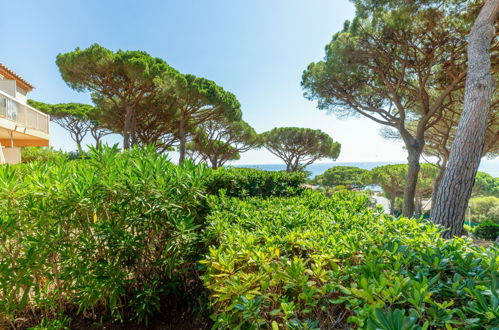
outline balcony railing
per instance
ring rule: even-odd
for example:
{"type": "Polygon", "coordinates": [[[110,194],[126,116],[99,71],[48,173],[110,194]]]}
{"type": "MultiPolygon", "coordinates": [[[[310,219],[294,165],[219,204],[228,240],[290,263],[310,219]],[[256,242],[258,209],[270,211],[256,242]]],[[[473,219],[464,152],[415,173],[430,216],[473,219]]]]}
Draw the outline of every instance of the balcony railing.
{"type": "Polygon", "coordinates": [[[4,118],[16,123],[20,126],[30,129],[36,130],[45,133],[49,134],[49,125],[50,119],[49,115],[45,114],[26,104],[21,103],[7,93],[0,91],[0,118],[4,118]]]}

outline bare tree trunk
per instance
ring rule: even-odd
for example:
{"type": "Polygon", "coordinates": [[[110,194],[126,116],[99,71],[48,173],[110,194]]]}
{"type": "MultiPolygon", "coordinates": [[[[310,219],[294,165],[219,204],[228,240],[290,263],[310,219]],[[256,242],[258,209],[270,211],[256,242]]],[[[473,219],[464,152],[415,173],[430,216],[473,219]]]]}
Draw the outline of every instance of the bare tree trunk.
{"type": "Polygon", "coordinates": [[[132,109],[129,105],[125,105],[125,120],[124,124],[123,141],[123,148],[126,150],[130,148],[130,134],[132,123],[132,109]]]}
{"type": "Polygon", "coordinates": [[[95,148],[98,149],[100,144],[100,136],[97,131],[97,129],[95,126],[91,128],[90,131],[91,136],[94,138],[95,142],[95,148]]]}
{"type": "Polygon", "coordinates": [[[459,123],[455,138],[451,148],[448,164],[440,186],[432,213],[432,220],[436,223],[448,228],[443,237],[448,238],[461,235],[464,221],[464,217],[482,154],[485,140],[488,114],[495,86],[494,80],[491,71],[490,46],[495,33],[494,23],[499,13],[499,0],[487,0],[473,26],[469,37],[468,54],[468,70],[465,89],[464,108],[459,123]]]}
{"type": "Polygon", "coordinates": [[[100,139],[101,141],[100,137],[94,137],[95,139],[95,146],[97,150],[100,146],[100,142],[101,144],[100,139]]]}
{"type": "Polygon", "coordinates": [[[79,139],[78,138],[76,142],[77,146],[77,149],[81,156],[82,153],[83,155],[83,150],[81,144],[82,141],[79,139]]]}
{"type": "Polygon", "coordinates": [[[416,146],[408,147],[408,170],[406,182],[404,189],[404,193],[403,216],[407,217],[411,217],[414,215],[415,207],[415,203],[416,187],[418,179],[418,175],[420,170],[420,158],[422,151],[422,147],[416,146]]]}
{"type": "Polygon", "coordinates": [[[390,192],[390,201],[389,199],[390,205],[390,213],[391,215],[395,215],[395,208],[396,198],[396,194],[391,194],[390,192]]]}
{"type": "Polygon", "coordinates": [[[436,198],[443,176],[446,170],[447,165],[447,161],[448,160],[444,159],[441,166],[439,167],[439,171],[433,185],[431,203],[431,207],[433,208],[436,203],[436,198]]]}
{"type": "Polygon", "coordinates": [[[181,119],[179,125],[179,152],[180,153],[179,158],[179,164],[183,164],[185,160],[186,150],[186,140],[185,121],[184,119],[181,119]]]}
{"type": "Polygon", "coordinates": [[[131,146],[134,147],[137,143],[136,126],[137,126],[136,119],[136,115],[135,110],[134,113],[132,115],[131,132],[130,134],[131,136],[131,146]]]}
{"type": "Polygon", "coordinates": [[[423,209],[422,211],[423,206],[422,199],[420,196],[417,196],[415,200],[415,217],[418,218],[423,214],[423,209]]]}

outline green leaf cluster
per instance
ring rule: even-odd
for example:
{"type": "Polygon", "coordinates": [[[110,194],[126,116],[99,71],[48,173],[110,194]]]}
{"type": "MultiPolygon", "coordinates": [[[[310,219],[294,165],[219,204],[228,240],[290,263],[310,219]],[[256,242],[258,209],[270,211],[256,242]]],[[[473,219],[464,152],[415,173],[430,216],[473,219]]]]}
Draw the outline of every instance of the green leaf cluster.
{"type": "Polygon", "coordinates": [[[473,189],[473,194],[475,195],[490,196],[499,197],[499,178],[494,177],[489,174],[482,172],[477,172],[477,173],[473,189]]]}
{"type": "Polygon", "coordinates": [[[300,196],[262,199],[258,197],[244,199],[210,196],[206,239],[211,245],[208,255],[201,262],[205,268],[204,282],[210,293],[215,328],[257,329],[261,328],[324,329],[354,327],[375,329],[490,328],[499,326],[499,283],[497,262],[499,251],[496,245],[487,250],[473,246],[465,239],[445,240],[440,238],[440,229],[433,224],[405,218],[396,219],[368,206],[368,195],[352,192],[341,192],[328,197],[321,193],[309,191],[300,196]]]}
{"type": "Polygon", "coordinates": [[[341,144],[335,141],[327,134],[322,131],[308,128],[292,127],[278,127],[261,134],[261,144],[276,156],[282,159],[285,163],[287,167],[287,171],[297,171],[302,170],[307,166],[320,159],[331,159],[336,160],[340,153],[341,148],[341,144]]]}
{"type": "Polygon", "coordinates": [[[367,170],[352,166],[335,166],[326,170],[322,175],[317,175],[314,179],[314,183],[324,186],[329,187],[344,186],[350,189],[355,188],[362,188],[370,184],[370,179],[369,170],[367,170]]]}
{"type": "Polygon", "coordinates": [[[471,215],[472,221],[477,222],[481,222],[485,220],[490,220],[499,224],[499,198],[492,196],[486,196],[482,197],[475,197],[470,199],[469,204],[471,211],[471,215]]]}
{"type": "Polygon", "coordinates": [[[492,220],[485,220],[475,227],[473,233],[476,237],[489,240],[496,240],[499,235],[499,223],[491,221],[492,220]]]}
{"type": "Polygon", "coordinates": [[[231,197],[240,197],[240,198],[252,196],[268,197],[281,196],[293,196],[298,195],[305,189],[301,186],[305,183],[306,178],[306,174],[302,172],[268,171],[246,168],[220,168],[213,171],[208,178],[206,187],[207,193],[215,195],[221,194],[231,197]]]}

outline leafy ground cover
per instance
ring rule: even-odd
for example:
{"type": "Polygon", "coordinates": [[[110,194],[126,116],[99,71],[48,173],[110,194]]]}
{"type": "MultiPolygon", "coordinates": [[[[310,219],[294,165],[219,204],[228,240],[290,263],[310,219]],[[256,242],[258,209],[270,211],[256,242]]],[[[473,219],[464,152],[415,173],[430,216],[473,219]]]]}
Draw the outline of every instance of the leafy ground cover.
{"type": "Polygon", "coordinates": [[[209,198],[211,212],[208,217],[207,238],[211,245],[208,256],[201,262],[207,267],[203,279],[210,292],[215,327],[249,329],[265,328],[282,329],[342,328],[350,326],[375,329],[406,329],[466,327],[480,329],[499,326],[498,246],[487,249],[472,246],[468,241],[461,239],[446,241],[439,238],[439,229],[430,223],[406,219],[395,219],[367,206],[367,196],[350,192],[334,194],[331,198],[316,192],[288,198],[249,198],[244,200],[223,196],[209,198]]]}

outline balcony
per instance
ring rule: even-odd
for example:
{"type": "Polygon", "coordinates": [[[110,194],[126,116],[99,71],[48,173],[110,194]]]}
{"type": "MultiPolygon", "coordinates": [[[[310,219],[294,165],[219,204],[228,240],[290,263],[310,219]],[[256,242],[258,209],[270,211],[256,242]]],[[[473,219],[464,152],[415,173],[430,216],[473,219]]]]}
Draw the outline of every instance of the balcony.
{"type": "Polygon", "coordinates": [[[4,146],[18,147],[25,146],[48,146],[49,142],[50,126],[50,116],[26,104],[21,102],[10,95],[0,90],[0,143],[4,146]]]}

